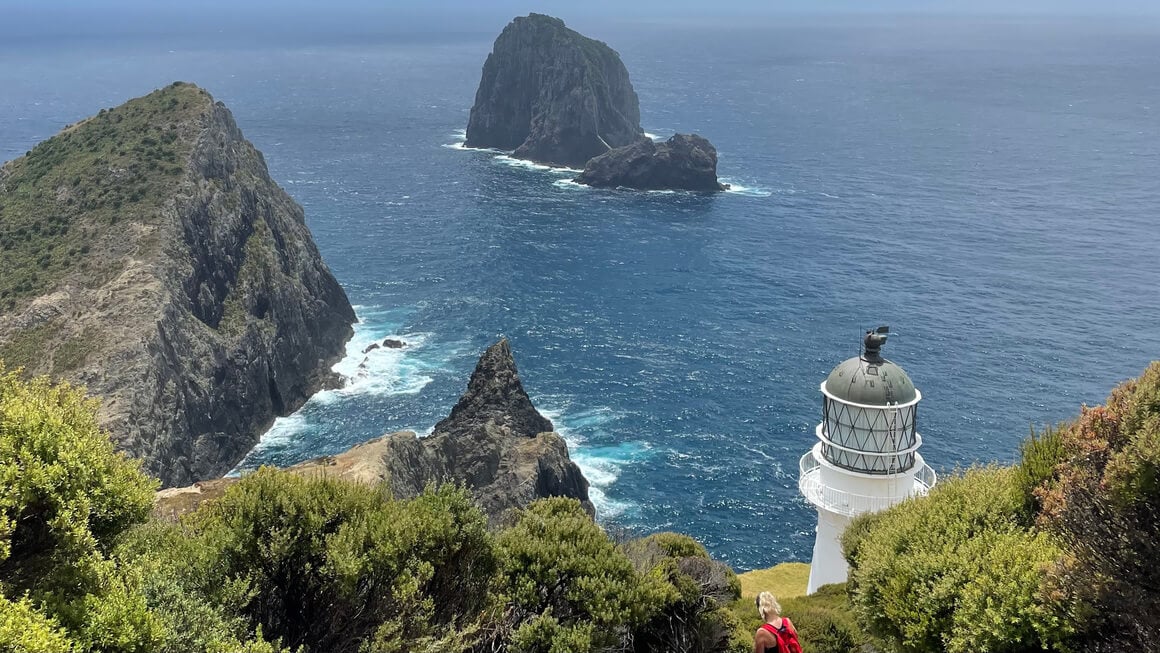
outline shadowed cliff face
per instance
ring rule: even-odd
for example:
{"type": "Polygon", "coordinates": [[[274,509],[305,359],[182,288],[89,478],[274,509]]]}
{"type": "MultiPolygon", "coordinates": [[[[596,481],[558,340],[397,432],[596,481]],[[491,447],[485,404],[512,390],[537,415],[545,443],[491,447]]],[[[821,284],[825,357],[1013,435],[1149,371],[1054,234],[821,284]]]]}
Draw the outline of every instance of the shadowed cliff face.
{"type": "MultiPolygon", "coordinates": [[[[588,495],[588,482],[570,458],[566,442],[552,430],[552,423],[537,412],[523,388],[506,338],[484,351],[466,390],[449,417],[439,423],[430,437],[420,439],[412,432],[393,433],[358,445],[345,452],[295,465],[289,470],[307,475],[318,474],[366,483],[387,482],[395,497],[407,498],[419,495],[430,483],[464,483],[493,524],[499,523],[512,508],[522,508],[539,498],[557,496],[577,498],[591,515],[595,512],[588,495]]],[[[231,481],[224,479],[193,487],[161,491],[155,514],[170,519],[193,509],[203,501],[220,495],[231,481]]]]}
{"type": "Polygon", "coordinates": [[[717,191],[727,189],[719,181],[717,175],[717,151],[707,139],[697,135],[676,134],[664,143],[655,143],[648,139],[642,139],[630,145],[612,150],[590,160],[575,181],[592,186],[612,188],[620,187],[644,190],[666,190],[717,191]]]}
{"type": "MultiPolygon", "coordinates": [[[[69,192],[84,198],[130,174],[149,181],[140,199],[106,208],[90,199],[72,219],[72,228],[91,234],[84,259],[63,270],[50,291],[33,298],[20,310],[0,316],[0,341],[15,342],[36,333],[38,352],[21,362],[32,372],[49,373],[84,385],[101,400],[100,418],[119,448],[143,460],[146,470],[171,486],[222,475],[238,463],[276,416],[289,414],[330,379],[329,368],[343,353],[355,316],[345,294],[320,257],[298,205],[270,179],[263,157],[241,134],[228,109],[194,86],[178,83],[83,122],[58,136],[123,154],[121,161],[107,155],[83,161],[85,149],[56,148],[55,170],[66,169],[75,180],[69,192]],[[169,143],[159,168],[124,143],[142,133],[146,143],[169,143]]],[[[29,164],[19,159],[8,166],[8,192],[21,188],[12,183],[29,164]]]]}
{"type": "Polygon", "coordinates": [[[588,159],[641,138],[639,103],[626,69],[616,52],[601,42],[589,39],[565,27],[562,20],[533,13],[513,20],[501,33],[485,63],[467,129],[467,147],[494,148],[512,151],[515,157],[552,165],[582,167],[588,159]]]}

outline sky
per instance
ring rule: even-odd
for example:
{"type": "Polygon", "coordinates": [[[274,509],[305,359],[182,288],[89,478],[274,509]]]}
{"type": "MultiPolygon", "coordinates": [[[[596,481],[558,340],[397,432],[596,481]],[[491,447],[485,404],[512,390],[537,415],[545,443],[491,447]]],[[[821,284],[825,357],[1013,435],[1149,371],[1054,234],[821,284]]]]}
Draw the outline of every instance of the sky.
{"type": "Polygon", "coordinates": [[[1152,30],[1160,21],[1160,0],[0,0],[0,48],[49,37],[92,37],[218,33],[245,36],[249,34],[315,34],[335,36],[409,32],[496,33],[513,17],[534,11],[559,16],[578,29],[615,23],[658,22],[692,25],[743,21],[749,26],[803,17],[823,21],[856,14],[898,15],[1028,16],[1098,16],[1122,19],[1141,15],[1152,30]]]}
{"type": "Polygon", "coordinates": [[[944,13],[985,14],[1160,15],[1160,3],[1156,0],[174,0],[173,0],[0,0],[0,9],[32,14],[55,13],[66,11],[90,13],[124,12],[163,13],[208,13],[212,12],[271,13],[327,13],[458,14],[481,15],[490,14],[519,15],[533,11],[556,14],[597,14],[611,16],[669,15],[674,16],[743,15],[775,15],[783,13],[825,14],[830,13],[944,13]]]}

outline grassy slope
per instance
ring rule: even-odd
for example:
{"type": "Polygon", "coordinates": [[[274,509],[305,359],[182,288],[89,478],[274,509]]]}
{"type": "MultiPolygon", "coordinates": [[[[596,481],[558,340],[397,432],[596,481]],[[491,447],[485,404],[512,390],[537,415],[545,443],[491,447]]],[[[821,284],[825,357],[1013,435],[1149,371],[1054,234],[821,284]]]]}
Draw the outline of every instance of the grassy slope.
{"type": "Polygon", "coordinates": [[[0,310],[13,311],[31,298],[50,292],[65,278],[74,275],[88,287],[98,287],[119,271],[119,255],[101,250],[99,244],[112,234],[129,236],[128,223],[146,223],[155,219],[158,211],[172,195],[172,188],[182,174],[198,127],[195,122],[213,99],[195,86],[177,83],[73,125],[33,148],[24,156],[6,164],[0,174],[0,310]]]}
{"type": "Polygon", "coordinates": [[[845,584],[825,586],[813,595],[805,596],[809,573],[809,564],[792,562],[738,575],[742,585],[742,598],[732,604],[730,609],[738,619],[744,637],[750,637],[762,623],[754,607],[754,599],[760,591],[769,591],[774,593],[782,607],[782,613],[791,619],[797,628],[804,650],[819,653],[833,653],[859,650],[862,644],[879,645],[861,629],[847,598],[845,584]]]}
{"type": "Polygon", "coordinates": [[[756,570],[744,573],[738,575],[742,588],[742,598],[751,601],[762,591],[770,591],[777,597],[781,599],[805,595],[808,583],[810,568],[809,563],[791,562],[777,565],[768,569],[756,570]]]}

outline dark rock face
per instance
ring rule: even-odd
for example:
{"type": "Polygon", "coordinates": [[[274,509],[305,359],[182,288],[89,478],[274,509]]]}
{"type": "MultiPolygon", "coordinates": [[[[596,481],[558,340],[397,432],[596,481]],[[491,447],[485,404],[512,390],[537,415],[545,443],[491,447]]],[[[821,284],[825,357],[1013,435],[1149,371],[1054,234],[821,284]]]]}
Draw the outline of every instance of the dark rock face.
{"type": "Polygon", "coordinates": [[[496,521],[509,509],[523,507],[538,498],[553,496],[578,498],[590,512],[595,513],[588,496],[588,483],[576,465],[570,460],[566,443],[553,429],[552,423],[538,413],[522,386],[508,341],[504,338],[483,353],[465,392],[448,417],[436,425],[431,436],[420,440],[408,433],[390,436],[392,446],[399,454],[386,462],[390,470],[388,477],[396,496],[415,496],[431,481],[465,482],[472,490],[481,508],[496,521]]]}
{"type": "MultiPolygon", "coordinates": [[[[331,366],[342,356],[356,317],[345,293],[324,263],[307,228],[302,208],[270,178],[263,157],[242,135],[225,105],[216,102],[209,111],[190,164],[191,189],[174,201],[173,226],[181,235],[165,263],[168,303],[145,348],[144,376],[125,380],[120,396],[128,402],[107,423],[112,432],[146,461],[146,468],[169,486],[219,476],[241,461],[275,417],[293,412],[328,381],[331,366]],[[124,392],[141,383],[154,392],[124,392]]],[[[91,391],[103,395],[101,388],[90,386],[91,391]]]]}
{"type": "MultiPolygon", "coordinates": [[[[577,466],[570,459],[566,442],[552,430],[552,423],[537,412],[523,388],[506,338],[484,351],[466,391],[449,416],[436,426],[431,436],[419,439],[413,432],[397,432],[358,445],[341,454],[314,459],[291,467],[290,471],[310,475],[321,475],[366,483],[386,482],[396,498],[419,496],[430,483],[465,483],[493,524],[499,524],[510,510],[524,507],[538,498],[557,496],[577,498],[591,515],[595,512],[588,495],[588,483],[577,466]]],[[[231,479],[159,492],[156,515],[172,519],[223,492],[231,479]]]]}
{"type": "MultiPolygon", "coordinates": [[[[577,466],[570,459],[566,442],[552,430],[552,423],[537,412],[523,388],[506,338],[484,351],[466,390],[449,417],[437,424],[431,436],[419,439],[413,432],[397,432],[358,445],[341,454],[314,459],[291,467],[290,471],[310,475],[321,475],[372,484],[386,481],[396,498],[409,498],[419,495],[431,483],[465,483],[493,525],[501,522],[510,510],[524,507],[538,498],[558,496],[578,498],[591,515],[595,512],[588,495],[588,483],[577,466]]],[[[159,492],[155,515],[171,519],[224,492],[231,478],[159,492]]]]}
{"type": "Polygon", "coordinates": [[[720,191],[729,188],[719,182],[716,174],[717,154],[715,147],[706,139],[697,135],[676,134],[664,143],[656,143],[644,137],[630,145],[612,150],[589,161],[575,181],[595,187],[615,188],[619,187],[646,190],[720,191]]]}
{"type": "Polygon", "coordinates": [[[289,414],[320,388],[335,384],[330,368],[342,355],[356,318],[345,293],[323,261],[306,226],[302,208],[270,178],[263,156],[241,134],[228,109],[202,90],[187,84],[176,84],[124,105],[128,112],[146,102],[177,107],[172,115],[159,115],[157,129],[168,129],[188,153],[155,196],[157,212],[107,227],[116,234],[99,233],[93,247],[112,252],[127,242],[129,254],[116,257],[119,273],[95,283],[88,279],[65,278],[54,291],[31,302],[40,309],[0,320],[0,333],[29,328],[26,315],[71,315],[56,340],[43,345],[49,353],[79,334],[91,334],[84,363],[62,375],[101,399],[99,418],[119,449],[143,460],[145,469],[169,487],[222,476],[242,459],[277,416],[289,414]]]}
{"type": "Polygon", "coordinates": [[[406,343],[400,340],[388,338],[383,340],[382,346],[387,348],[394,349],[399,349],[405,347],[406,343]]]}
{"type": "Polygon", "coordinates": [[[558,19],[536,13],[513,20],[501,33],[485,63],[467,129],[467,147],[512,150],[515,157],[546,164],[579,168],[592,157],[642,138],[638,98],[630,82],[628,72],[616,52],[603,43],[585,37],[567,27],[558,19]]]}
{"type": "Polygon", "coordinates": [[[498,429],[506,436],[531,438],[540,433],[553,431],[553,424],[536,410],[522,386],[508,340],[502,339],[483,353],[470,379],[467,390],[452,410],[449,416],[435,425],[433,435],[446,435],[452,438],[470,437],[488,428],[498,429]]]}

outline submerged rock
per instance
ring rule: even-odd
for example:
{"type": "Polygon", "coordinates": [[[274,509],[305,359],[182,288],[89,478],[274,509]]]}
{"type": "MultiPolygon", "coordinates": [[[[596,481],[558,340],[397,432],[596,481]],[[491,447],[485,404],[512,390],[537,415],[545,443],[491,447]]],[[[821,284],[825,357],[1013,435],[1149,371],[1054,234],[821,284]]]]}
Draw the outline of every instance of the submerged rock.
{"type": "Polygon", "coordinates": [[[467,128],[467,147],[514,150],[513,156],[545,164],[580,168],[591,158],[616,147],[627,145],[644,135],[640,123],[639,102],[619,55],[604,43],[586,37],[566,27],[561,19],[535,14],[514,19],[498,37],[484,67],[467,128]]]}
{"type": "Polygon", "coordinates": [[[589,161],[580,175],[573,181],[596,187],[615,188],[619,187],[643,190],[670,190],[715,191],[726,190],[728,186],[720,183],[716,175],[717,155],[715,147],[706,139],[698,135],[676,134],[664,143],[656,143],[650,139],[643,138],[627,146],[612,150],[589,161]]]}

